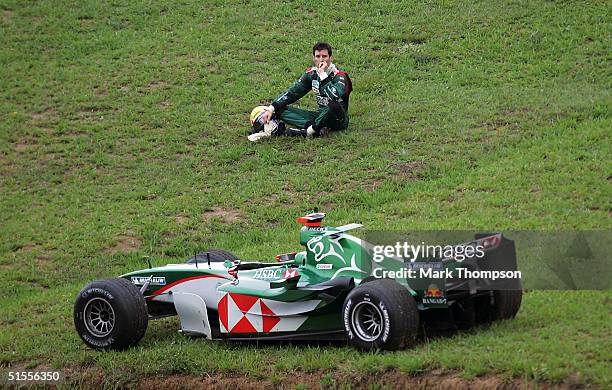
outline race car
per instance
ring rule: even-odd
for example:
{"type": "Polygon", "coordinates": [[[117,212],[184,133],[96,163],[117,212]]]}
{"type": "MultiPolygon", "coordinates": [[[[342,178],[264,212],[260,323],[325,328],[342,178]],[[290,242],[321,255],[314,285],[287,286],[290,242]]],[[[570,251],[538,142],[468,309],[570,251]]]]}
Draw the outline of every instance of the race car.
{"type": "Polygon", "coordinates": [[[214,340],[274,339],[309,340],[345,339],[360,350],[395,350],[412,346],[426,325],[442,323],[460,329],[514,317],[520,308],[522,293],[520,280],[512,279],[500,284],[490,278],[462,276],[460,271],[472,270],[480,275],[490,271],[517,271],[515,244],[500,233],[480,234],[464,245],[481,249],[483,256],[467,260],[441,256],[407,260],[396,256],[374,256],[375,246],[346,232],[363,226],[355,223],[337,227],[322,226],[325,214],[316,212],[297,219],[303,226],[300,231],[300,242],[304,251],[277,255],[276,262],[243,261],[233,254],[223,250],[211,250],[197,254],[182,263],[148,268],[128,273],[116,278],[93,281],[79,292],[74,307],[74,323],[79,336],[91,348],[120,350],[137,344],[145,334],[149,320],[178,315],[182,333],[214,340]]]}

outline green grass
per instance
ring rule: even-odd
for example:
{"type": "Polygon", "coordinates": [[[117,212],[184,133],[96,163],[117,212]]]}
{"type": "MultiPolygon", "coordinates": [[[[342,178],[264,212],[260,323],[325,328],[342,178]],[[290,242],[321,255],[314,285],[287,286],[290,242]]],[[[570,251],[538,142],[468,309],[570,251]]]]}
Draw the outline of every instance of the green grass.
{"type": "MultiPolygon", "coordinates": [[[[438,366],[471,376],[488,372],[560,382],[576,372],[584,383],[610,385],[609,292],[529,293],[518,319],[483,332],[432,341],[414,350],[390,354],[361,354],[347,348],[235,346],[180,338],[173,320],[152,324],[141,346],[125,353],[98,353],[83,348],[71,326],[71,306],[78,288],[91,279],[119,274],[142,266],[141,256],[150,254],[157,264],[181,258],[208,247],[226,248],[246,258],[265,260],[297,247],[297,226],[294,219],[315,207],[327,212],[330,225],[359,221],[371,229],[609,229],[612,198],[610,139],[610,6],[605,2],[432,2],[402,3],[338,1],[323,14],[317,2],[195,2],[24,2],[0,0],[0,278],[0,355],[3,365],[20,362],[70,366],[91,364],[128,375],[158,372],[244,372],[256,375],[279,375],[291,369],[313,370],[337,367],[347,371],[393,367],[414,374],[438,366]],[[251,108],[276,96],[310,64],[310,47],[320,38],[334,45],[336,62],[348,70],[356,88],[351,97],[351,125],[347,131],[318,140],[272,139],[253,145],[244,137],[251,108]]],[[[314,107],[311,96],[301,106],[314,107]]]]}
{"type": "Polygon", "coordinates": [[[533,380],[562,382],[572,375],[576,384],[610,385],[609,371],[612,355],[605,345],[612,330],[610,320],[610,292],[581,291],[577,292],[531,292],[526,295],[523,307],[515,320],[451,337],[442,337],[423,342],[410,350],[391,353],[361,353],[349,347],[334,345],[275,343],[248,343],[210,342],[203,339],[187,338],[178,334],[178,320],[174,318],[152,322],[145,337],[137,347],[123,352],[96,352],[85,347],[71,327],[71,308],[69,303],[81,287],[71,286],[16,300],[3,307],[3,327],[12,331],[2,333],[0,340],[4,347],[0,358],[3,365],[23,361],[49,365],[54,368],[98,366],[104,370],[107,384],[127,382],[149,374],[245,374],[258,378],[282,378],[296,370],[306,372],[346,372],[368,374],[393,369],[415,376],[436,369],[459,372],[466,378],[491,373],[508,376],[525,377],[533,380]],[[27,321],[23,322],[23,306],[29,307],[27,321]]]}

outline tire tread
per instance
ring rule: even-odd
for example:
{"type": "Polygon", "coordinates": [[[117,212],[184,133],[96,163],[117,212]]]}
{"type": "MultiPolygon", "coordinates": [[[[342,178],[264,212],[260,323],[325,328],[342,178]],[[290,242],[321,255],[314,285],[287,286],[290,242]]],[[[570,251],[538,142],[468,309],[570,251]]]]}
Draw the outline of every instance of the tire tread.
{"type": "Polygon", "coordinates": [[[102,289],[114,296],[112,304],[116,317],[123,314],[125,322],[123,331],[118,334],[113,334],[114,342],[106,347],[100,347],[89,343],[84,338],[83,341],[91,347],[101,349],[111,349],[122,350],[138,343],[142,338],[146,332],[148,324],[148,317],[147,306],[144,298],[137,287],[128,280],[121,278],[112,278],[94,281],[83,288],[77,297],[75,304],[74,314],[75,324],[78,333],[82,336],[81,332],[87,332],[80,323],[79,311],[84,307],[86,300],[82,297],[82,293],[92,288],[97,288],[102,289]]]}
{"type": "Polygon", "coordinates": [[[418,333],[419,323],[419,315],[417,306],[415,300],[406,288],[393,280],[387,279],[377,279],[361,285],[353,290],[347,297],[347,301],[363,293],[367,293],[376,297],[376,299],[383,301],[389,309],[389,316],[395,325],[392,325],[392,335],[384,344],[378,345],[376,341],[368,343],[358,339],[349,340],[352,344],[358,348],[366,350],[377,349],[393,350],[410,347],[414,345],[418,333]]]}

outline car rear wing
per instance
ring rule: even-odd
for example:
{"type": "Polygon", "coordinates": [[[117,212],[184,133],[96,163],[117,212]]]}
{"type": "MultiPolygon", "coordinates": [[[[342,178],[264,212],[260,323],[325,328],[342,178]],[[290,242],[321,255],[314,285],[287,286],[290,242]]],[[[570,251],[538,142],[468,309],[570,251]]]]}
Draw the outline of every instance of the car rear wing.
{"type": "Polygon", "coordinates": [[[515,244],[513,240],[507,238],[501,234],[477,234],[475,241],[469,244],[483,245],[484,249],[484,257],[474,257],[460,261],[444,259],[445,268],[454,268],[453,278],[446,278],[444,286],[447,294],[467,291],[471,292],[489,290],[521,290],[520,272],[518,268],[515,244]]]}

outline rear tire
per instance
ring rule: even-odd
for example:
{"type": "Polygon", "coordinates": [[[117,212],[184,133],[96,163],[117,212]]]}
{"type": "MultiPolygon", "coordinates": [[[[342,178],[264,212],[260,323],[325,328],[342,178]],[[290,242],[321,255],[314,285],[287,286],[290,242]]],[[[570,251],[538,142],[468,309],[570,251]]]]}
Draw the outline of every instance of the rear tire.
{"type": "Polygon", "coordinates": [[[514,318],[519,310],[522,302],[522,296],[523,292],[520,288],[519,290],[500,290],[492,291],[488,297],[487,295],[478,297],[474,300],[474,305],[476,317],[476,323],[481,325],[484,324],[488,324],[494,321],[507,320],[514,318]]]}
{"type": "MultiPolygon", "coordinates": [[[[223,262],[227,260],[234,261],[240,259],[236,255],[228,251],[216,249],[211,249],[204,252],[197,253],[197,259],[198,263],[206,263],[209,257],[211,262],[223,262]]],[[[187,264],[191,264],[196,262],[196,257],[194,256],[186,261],[187,264]]]]}
{"type": "Polygon", "coordinates": [[[501,290],[497,291],[494,291],[494,303],[493,320],[505,320],[514,318],[519,310],[522,302],[522,290],[501,290]]]}
{"type": "Polygon", "coordinates": [[[467,299],[456,301],[450,308],[452,315],[453,320],[457,330],[469,330],[477,323],[477,319],[475,305],[474,300],[468,297],[467,299]]]}
{"type": "Polygon", "coordinates": [[[416,302],[407,289],[396,282],[388,279],[382,279],[369,282],[361,285],[350,292],[345,301],[343,308],[343,321],[347,338],[350,344],[361,350],[393,350],[413,346],[418,333],[419,321],[419,315],[416,302]]]}
{"type": "Polygon", "coordinates": [[[122,350],[138,343],[145,333],[148,325],[148,316],[146,304],[143,296],[138,288],[126,279],[120,278],[113,278],[104,280],[94,281],[81,290],[76,299],[74,307],[74,321],[77,332],[83,341],[90,347],[96,349],[109,349],[122,350]]]}

